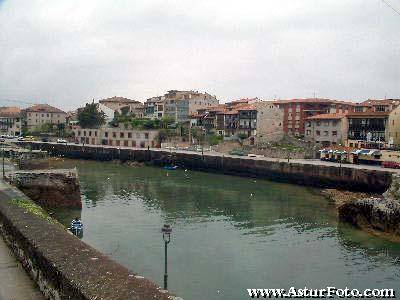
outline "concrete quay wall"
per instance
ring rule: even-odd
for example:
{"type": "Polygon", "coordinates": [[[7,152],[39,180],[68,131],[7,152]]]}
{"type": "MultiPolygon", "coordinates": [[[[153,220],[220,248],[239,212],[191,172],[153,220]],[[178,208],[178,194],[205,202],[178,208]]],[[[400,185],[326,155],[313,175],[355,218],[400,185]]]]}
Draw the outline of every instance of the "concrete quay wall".
{"type": "Polygon", "coordinates": [[[157,149],[139,149],[95,146],[69,145],[34,142],[22,142],[20,146],[28,146],[32,149],[48,151],[51,155],[61,155],[69,158],[105,161],[113,160],[146,162],[155,165],[161,166],[173,163],[188,169],[250,177],[262,178],[277,181],[326,188],[334,188],[381,193],[388,189],[391,183],[391,172],[384,170],[359,169],[344,165],[342,167],[292,162],[282,162],[268,160],[229,156],[212,155],[189,152],[170,152],[157,149]]]}
{"type": "Polygon", "coordinates": [[[178,299],[149,280],[130,271],[71,234],[60,224],[35,214],[22,207],[15,204],[15,200],[22,201],[30,201],[23,193],[14,187],[0,180],[0,234],[29,274],[47,299],[56,300],[67,300],[71,299],[78,300],[108,300],[112,299],[121,300],[147,300],[152,299],[169,300],[178,299]]]}

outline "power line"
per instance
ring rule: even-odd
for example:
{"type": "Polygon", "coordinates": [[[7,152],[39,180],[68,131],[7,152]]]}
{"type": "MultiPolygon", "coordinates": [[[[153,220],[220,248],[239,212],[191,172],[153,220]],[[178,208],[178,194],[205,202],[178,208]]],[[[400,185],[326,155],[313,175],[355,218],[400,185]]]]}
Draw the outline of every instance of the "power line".
{"type": "Polygon", "coordinates": [[[400,15],[400,11],[399,11],[389,3],[385,0],[380,0],[395,12],[399,15],[400,15]]]}

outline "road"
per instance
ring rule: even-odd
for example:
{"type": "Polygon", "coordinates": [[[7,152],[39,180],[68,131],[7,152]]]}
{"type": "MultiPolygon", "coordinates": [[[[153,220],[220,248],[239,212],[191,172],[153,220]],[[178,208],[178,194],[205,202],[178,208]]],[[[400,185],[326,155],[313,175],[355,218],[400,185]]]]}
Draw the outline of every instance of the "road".
{"type": "MultiPolygon", "coordinates": [[[[348,164],[340,164],[336,162],[324,161],[317,159],[290,159],[291,164],[292,163],[307,164],[325,166],[332,166],[337,167],[359,169],[372,170],[385,171],[400,174],[400,169],[384,168],[380,165],[348,164]]],[[[204,153],[205,155],[230,157],[246,159],[259,160],[279,162],[287,162],[287,159],[283,159],[264,157],[255,157],[241,156],[225,154],[213,151],[205,151],[204,153]]],[[[201,152],[182,150],[172,150],[171,153],[189,153],[201,156],[201,152]]],[[[117,148],[116,146],[100,145],[91,145],[85,144],[85,147],[94,147],[113,148],[117,148]]],[[[120,146],[119,149],[126,149],[147,150],[144,148],[140,148],[124,147],[120,146]]],[[[167,149],[151,148],[152,151],[171,151],[167,149]]],[[[82,146],[82,144],[66,143],[68,144],[62,144],[66,146],[72,145],[76,146],[78,145],[82,146]]],[[[48,144],[52,144],[57,145],[57,143],[48,142],[48,144]]],[[[36,143],[44,143],[42,142],[33,142],[36,143]]]]}

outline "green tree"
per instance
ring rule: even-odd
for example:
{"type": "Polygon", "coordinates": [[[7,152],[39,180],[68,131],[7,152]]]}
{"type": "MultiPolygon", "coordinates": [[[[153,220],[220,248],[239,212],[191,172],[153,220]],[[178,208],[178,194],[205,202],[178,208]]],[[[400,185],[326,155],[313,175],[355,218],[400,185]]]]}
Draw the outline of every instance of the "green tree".
{"type": "Polygon", "coordinates": [[[83,109],[79,111],[78,116],[78,121],[79,125],[83,128],[97,128],[104,124],[105,124],[106,116],[104,112],[98,110],[98,107],[96,103],[88,103],[83,109]]]}

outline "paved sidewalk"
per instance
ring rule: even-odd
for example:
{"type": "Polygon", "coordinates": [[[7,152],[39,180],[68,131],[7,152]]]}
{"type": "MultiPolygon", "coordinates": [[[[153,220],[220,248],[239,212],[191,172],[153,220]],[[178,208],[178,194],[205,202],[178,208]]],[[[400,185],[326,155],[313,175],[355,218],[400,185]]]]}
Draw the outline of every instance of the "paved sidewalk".
{"type": "Polygon", "coordinates": [[[30,279],[28,275],[17,260],[14,255],[11,251],[6,245],[3,239],[0,236],[0,300],[44,300],[44,296],[40,292],[34,282],[30,279]]]}
{"type": "MultiPolygon", "coordinates": [[[[22,266],[16,259],[12,252],[5,243],[1,235],[0,236],[0,300],[43,300],[45,299],[35,284],[30,278],[22,266]]],[[[10,193],[7,189],[7,185],[0,179],[0,202],[1,198],[10,193]]],[[[12,196],[18,196],[18,194],[12,194],[12,196]]]]}

